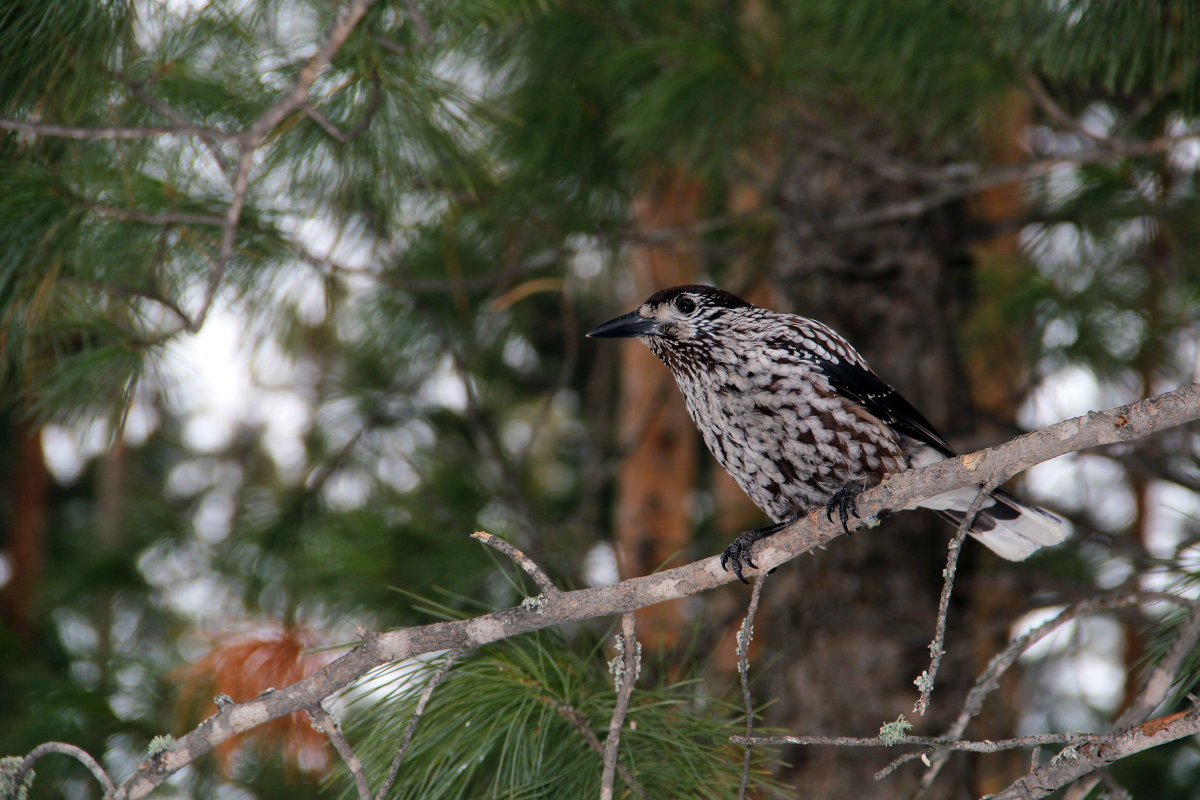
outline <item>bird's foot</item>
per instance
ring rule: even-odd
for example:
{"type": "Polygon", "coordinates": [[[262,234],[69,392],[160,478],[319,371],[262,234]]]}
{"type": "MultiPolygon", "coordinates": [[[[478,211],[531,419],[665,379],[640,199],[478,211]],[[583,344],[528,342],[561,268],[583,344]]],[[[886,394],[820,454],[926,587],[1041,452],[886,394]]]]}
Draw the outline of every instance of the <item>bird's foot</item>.
{"type": "Polygon", "coordinates": [[[832,521],[834,512],[837,512],[845,533],[849,534],[848,520],[850,516],[860,520],[856,503],[858,495],[869,487],[866,482],[860,484],[849,482],[836,491],[826,504],[826,518],[832,521]]]}
{"type": "Polygon", "coordinates": [[[722,553],[720,561],[722,569],[727,571],[732,567],[733,572],[742,583],[749,584],[742,573],[743,565],[754,569],[758,568],[751,558],[751,549],[754,543],[775,533],[790,525],[800,517],[799,512],[794,512],[791,516],[780,522],[761,528],[743,532],[731,544],[726,547],[722,553]]]}

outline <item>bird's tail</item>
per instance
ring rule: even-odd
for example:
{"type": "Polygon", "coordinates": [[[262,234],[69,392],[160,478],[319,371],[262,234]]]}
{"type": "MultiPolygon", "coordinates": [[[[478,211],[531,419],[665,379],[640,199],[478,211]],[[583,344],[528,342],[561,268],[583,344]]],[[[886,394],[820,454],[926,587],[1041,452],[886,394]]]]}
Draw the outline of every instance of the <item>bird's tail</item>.
{"type": "MultiPolygon", "coordinates": [[[[991,497],[991,503],[978,512],[969,533],[1001,557],[1013,561],[1024,560],[1041,547],[1057,545],[1069,537],[1071,529],[1068,523],[1042,508],[1024,503],[1002,490],[996,490],[991,497]]],[[[960,524],[977,492],[976,487],[967,487],[930,498],[919,505],[935,510],[955,525],[960,524]]]]}

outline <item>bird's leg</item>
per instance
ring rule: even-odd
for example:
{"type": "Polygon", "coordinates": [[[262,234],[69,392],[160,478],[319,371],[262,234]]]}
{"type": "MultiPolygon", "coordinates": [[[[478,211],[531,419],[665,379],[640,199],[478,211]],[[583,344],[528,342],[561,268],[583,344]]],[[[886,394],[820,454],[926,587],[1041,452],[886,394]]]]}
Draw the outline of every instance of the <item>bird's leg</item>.
{"type": "Polygon", "coordinates": [[[758,569],[751,559],[751,548],[754,543],[776,533],[794,523],[802,516],[800,512],[794,511],[789,517],[784,520],[761,528],[743,532],[723,551],[720,562],[723,570],[728,571],[730,563],[737,578],[743,583],[748,583],[741,572],[743,564],[752,568],[758,569]]]}
{"type": "Polygon", "coordinates": [[[869,487],[865,480],[862,484],[848,482],[836,491],[830,498],[826,504],[827,519],[832,521],[834,511],[837,511],[845,533],[849,534],[848,521],[849,515],[859,520],[856,503],[858,495],[869,487]]]}

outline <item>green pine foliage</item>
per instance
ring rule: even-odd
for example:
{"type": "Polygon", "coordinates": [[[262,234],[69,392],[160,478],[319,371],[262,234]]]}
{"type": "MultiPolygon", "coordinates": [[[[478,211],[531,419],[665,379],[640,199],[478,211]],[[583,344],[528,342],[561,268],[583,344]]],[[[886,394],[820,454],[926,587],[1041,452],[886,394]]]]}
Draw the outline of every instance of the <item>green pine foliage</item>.
{"type": "MultiPolygon", "coordinates": [[[[493,645],[458,662],[438,687],[419,722],[388,798],[467,799],[593,797],[599,794],[602,758],[588,743],[579,727],[586,726],[603,744],[616,695],[601,643],[569,642],[559,632],[548,631],[493,645]]],[[[621,735],[619,758],[650,797],[724,798],[736,795],[741,776],[741,759],[727,738],[743,728],[740,710],[710,696],[696,681],[686,680],[661,687],[637,685],[621,735]]],[[[439,657],[415,667],[407,662],[368,675],[361,690],[351,690],[345,725],[371,776],[385,774],[427,681],[439,667],[439,657]]],[[[757,747],[751,781],[765,790],[779,789],[765,770],[771,756],[757,747]]],[[[637,797],[618,776],[614,797],[637,797]]]]}

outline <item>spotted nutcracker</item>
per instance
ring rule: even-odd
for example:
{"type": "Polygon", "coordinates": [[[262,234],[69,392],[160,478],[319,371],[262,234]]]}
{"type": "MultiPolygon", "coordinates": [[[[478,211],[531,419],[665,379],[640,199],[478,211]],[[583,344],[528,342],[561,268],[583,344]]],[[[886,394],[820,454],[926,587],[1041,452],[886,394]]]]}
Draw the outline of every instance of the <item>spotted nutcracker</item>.
{"type": "MultiPolygon", "coordinates": [[[[825,507],[829,516],[837,510],[845,527],[857,493],[885,476],[952,457],[955,452],[912,405],[876,375],[847,341],[819,321],[757,307],[723,290],[698,284],[663,289],[649,297],[638,309],[593,329],[587,337],[637,337],[670,369],[709,450],[755,504],[775,523],[740,535],[722,553],[721,564],[743,580],[743,565],[753,568],[751,545],[814,509],[825,507]]],[[[1006,560],[1023,560],[1042,546],[1059,544],[1071,533],[1065,522],[1043,509],[1028,505],[998,490],[974,519],[970,534],[1006,560]]],[[[940,494],[919,503],[957,524],[978,492],[974,486],[940,494]]]]}

